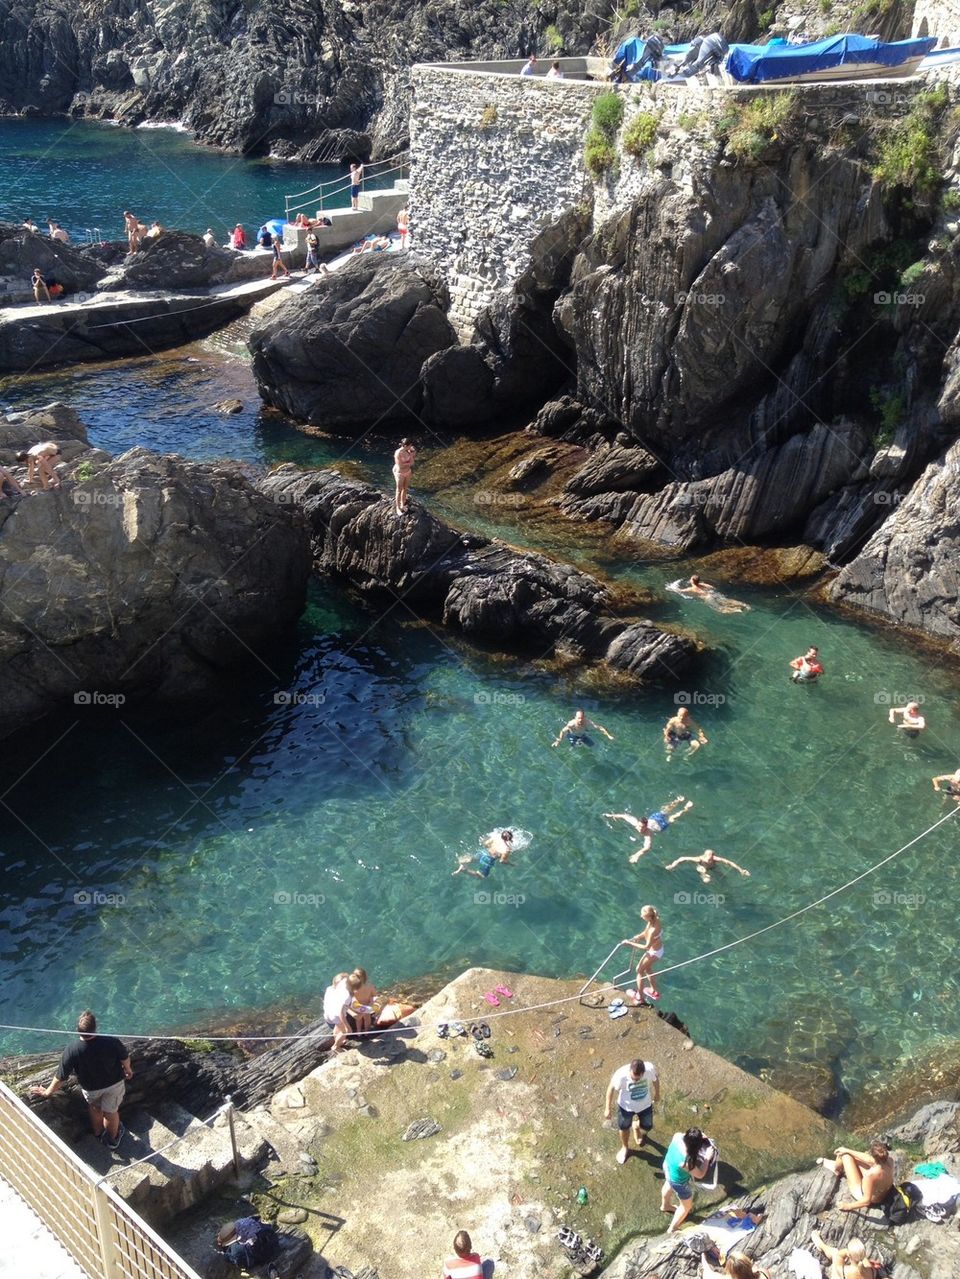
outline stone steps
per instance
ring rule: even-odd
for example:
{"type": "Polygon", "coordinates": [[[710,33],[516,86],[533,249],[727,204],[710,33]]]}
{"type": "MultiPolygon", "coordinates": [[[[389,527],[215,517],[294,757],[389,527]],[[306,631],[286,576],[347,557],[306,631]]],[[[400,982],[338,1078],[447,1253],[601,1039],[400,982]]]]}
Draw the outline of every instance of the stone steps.
{"type": "MultiPolygon", "coordinates": [[[[162,1102],[152,1108],[153,1114],[140,1110],[124,1114],[123,1121],[128,1133],[117,1152],[109,1150],[90,1135],[77,1145],[77,1154],[102,1175],[116,1169],[108,1184],[154,1227],[197,1204],[234,1176],[233,1154],[226,1117],[221,1115],[208,1125],[174,1102],[162,1102]],[[163,1152],[145,1162],[137,1162],[153,1151],[163,1152]]],[[[237,1113],[235,1127],[241,1168],[248,1168],[265,1160],[272,1142],[237,1113]]]]}

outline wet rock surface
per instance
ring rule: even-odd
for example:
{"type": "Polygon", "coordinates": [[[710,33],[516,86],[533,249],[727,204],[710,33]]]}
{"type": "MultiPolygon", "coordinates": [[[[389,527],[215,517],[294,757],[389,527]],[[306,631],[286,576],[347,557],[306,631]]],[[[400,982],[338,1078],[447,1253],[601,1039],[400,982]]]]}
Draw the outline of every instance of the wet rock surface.
{"type": "Polygon", "coordinates": [[[685,637],[660,630],[651,623],[614,616],[611,595],[595,578],[535,553],[521,553],[502,544],[446,526],[413,500],[406,516],[397,517],[391,499],[373,487],[348,479],[335,471],[302,472],[285,465],[260,482],[261,491],[279,503],[301,507],[312,527],[316,559],[321,569],[344,578],[362,590],[400,598],[409,609],[438,620],[471,640],[532,657],[577,656],[580,660],[605,662],[614,669],[642,678],[672,680],[694,656],[695,644],[685,637]]]}

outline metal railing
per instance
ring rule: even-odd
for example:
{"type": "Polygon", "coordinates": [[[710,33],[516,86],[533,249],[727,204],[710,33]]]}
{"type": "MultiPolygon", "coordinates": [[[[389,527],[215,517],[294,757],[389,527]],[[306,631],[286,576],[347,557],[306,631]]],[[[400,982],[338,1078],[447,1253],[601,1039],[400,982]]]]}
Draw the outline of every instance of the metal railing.
{"type": "MultiPolygon", "coordinates": [[[[351,184],[350,175],[323,182],[312,188],[285,196],[285,218],[289,223],[291,213],[295,214],[309,207],[325,208],[324,202],[333,196],[350,190],[351,184]]],[[[409,170],[409,152],[405,151],[384,160],[363,166],[363,178],[360,185],[364,189],[367,178],[381,179],[395,173],[403,174],[409,170]]]]}
{"type": "Polygon", "coordinates": [[[165,1243],[119,1195],[107,1185],[5,1085],[0,1082],[0,1176],[13,1187],[91,1279],[200,1279],[196,1272],[165,1243]]]}

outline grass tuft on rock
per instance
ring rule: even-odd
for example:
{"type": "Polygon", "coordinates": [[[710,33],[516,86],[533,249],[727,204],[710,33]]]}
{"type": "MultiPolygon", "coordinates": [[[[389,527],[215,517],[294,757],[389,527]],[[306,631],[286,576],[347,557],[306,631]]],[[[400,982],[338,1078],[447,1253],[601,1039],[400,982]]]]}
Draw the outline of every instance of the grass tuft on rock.
{"type": "Polygon", "coordinates": [[[793,92],[783,92],[770,95],[758,96],[747,102],[735,103],[730,112],[719,120],[718,132],[725,140],[727,153],[737,160],[757,163],[773,143],[778,140],[786,130],[794,116],[796,101],[793,92]]]}
{"type": "Polygon", "coordinates": [[[613,169],[616,163],[617,155],[616,149],[605,133],[594,127],[588,132],[584,145],[584,163],[588,171],[594,179],[600,178],[613,169]]]}
{"type": "Polygon", "coordinates": [[[624,130],[622,141],[623,150],[638,160],[642,157],[655,141],[660,118],[659,114],[648,112],[641,112],[632,118],[624,130]]]}
{"type": "Polygon", "coordinates": [[[904,118],[887,126],[881,139],[877,161],[873,169],[873,178],[887,189],[900,188],[925,201],[933,196],[942,182],[942,169],[938,136],[940,121],[948,101],[947,87],[942,84],[917,95],[909,112],[904,118]]]}
{"type": "Polygon", "coordinates": [[[622,124],[625,110],[623,98],[615,92],[606,92],[601,94],[594,100],[591,116],[593,127],[612,139],[622,124]]]}

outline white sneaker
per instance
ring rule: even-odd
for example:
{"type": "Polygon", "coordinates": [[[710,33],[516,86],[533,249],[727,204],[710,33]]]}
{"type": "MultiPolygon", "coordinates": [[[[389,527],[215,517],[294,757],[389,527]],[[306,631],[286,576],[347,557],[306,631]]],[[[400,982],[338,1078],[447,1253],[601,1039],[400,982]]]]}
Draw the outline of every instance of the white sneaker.
{"type": "Polygon", "coordinates": [[[616,1161],[621,1165],[625,1163],[629,1152],[626,1147],[621,1147],[616,1156],[616,1161]]]}

